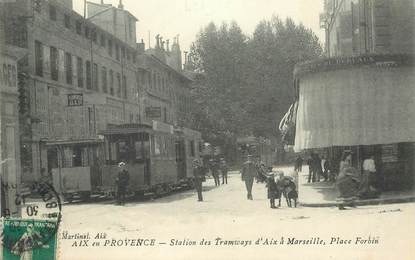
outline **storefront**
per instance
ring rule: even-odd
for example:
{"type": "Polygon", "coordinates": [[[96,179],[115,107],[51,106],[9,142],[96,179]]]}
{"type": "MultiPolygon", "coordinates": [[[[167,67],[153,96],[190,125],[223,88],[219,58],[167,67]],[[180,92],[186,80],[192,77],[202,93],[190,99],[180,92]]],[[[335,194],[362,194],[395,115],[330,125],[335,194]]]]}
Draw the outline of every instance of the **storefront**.
{"type": "Polygon", "coordinates": [[[295,71],[298,106],[296,114],[295,150],[300,151],[314,149],[322,149],[326,155],[332,159],[334,165],[338,165],[341,154],[346,149],[353,153],[355,167],[361,168],[362,161],[370,155],[374,155],[384,188],[388,190],[412,188],[414,183],[415,117],[415,89],[412,84],[415,82],[414,55],[371,55],[359,57],[322,59],[297,65],[295,71]]]}

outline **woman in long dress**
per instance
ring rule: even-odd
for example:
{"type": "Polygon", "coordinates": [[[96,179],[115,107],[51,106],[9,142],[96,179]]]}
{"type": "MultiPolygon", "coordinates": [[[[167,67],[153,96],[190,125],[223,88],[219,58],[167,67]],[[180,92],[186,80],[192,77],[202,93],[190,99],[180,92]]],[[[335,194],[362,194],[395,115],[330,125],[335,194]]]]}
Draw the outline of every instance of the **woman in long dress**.
{"type": "Polygon", "coordinates": [[[12,250],[13,253],[20,256],[20,260],[32,260],[33,258],[33,249],[37,247],[42,246],[42,242],[40,241],[42,237],[38,232],[34,231],[34,229],[33,224],[29,224],[27,227],[26,231],[16,243],[12,250]]]}
{"type": "Polygon", "coordinates": [[[358,172],[351,164],[352,156],[349,152],[342,155],[342,160],[340,163],[340,169],[339,174],[336,180],[336,186],[339,192],[339,196],[337,200],[339,204],[338,205],[339,209],[341,210],[345,209],[345,206],[350,206],[355,207],[355,201],[358,197],[361,180],[360,174],[358,172]]]}

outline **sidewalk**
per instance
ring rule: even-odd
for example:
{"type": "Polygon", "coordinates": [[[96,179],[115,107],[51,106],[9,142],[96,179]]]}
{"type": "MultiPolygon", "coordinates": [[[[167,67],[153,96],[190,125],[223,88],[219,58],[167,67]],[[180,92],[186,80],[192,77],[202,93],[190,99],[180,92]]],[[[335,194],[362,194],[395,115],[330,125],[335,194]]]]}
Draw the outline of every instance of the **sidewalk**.
{"type": "MultiPolygon", "coordinates": [[[[308,171],[304,170],[303,166],[303,173],[299,173],[299,201],[302,206],[309,207],[330,207],[337,206],[336,197],[339,195],[335,187],[334,183],[327,182],[307,183],[308,171]]],[[[414,202],[415,200],[415,190],[410,191],[398,191],[386,192],[382,193],[380,197],[375,199],[360,200],[356,201],[355,205],[375,205],[395,203],[414,202]]]]}

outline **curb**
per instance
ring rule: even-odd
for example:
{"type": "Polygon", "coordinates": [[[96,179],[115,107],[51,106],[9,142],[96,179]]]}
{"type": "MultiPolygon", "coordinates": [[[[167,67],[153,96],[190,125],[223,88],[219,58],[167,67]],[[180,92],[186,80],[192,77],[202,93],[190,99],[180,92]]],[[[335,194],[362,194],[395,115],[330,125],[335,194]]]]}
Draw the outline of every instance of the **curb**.
{"type": "MultiPolygon", "coordinates": [[[[398,203],[404,203],[415,202],[415,195],[414,197],[398,198],[381,199],[361,200],[354,201],[356,206],[373,205],[391,204],[398,203]]],[[[333,202],[313,203],[302,203],[300,202],[299,204],[304,207],[337,207],[338,203],[337,202],[333,202]]]]}

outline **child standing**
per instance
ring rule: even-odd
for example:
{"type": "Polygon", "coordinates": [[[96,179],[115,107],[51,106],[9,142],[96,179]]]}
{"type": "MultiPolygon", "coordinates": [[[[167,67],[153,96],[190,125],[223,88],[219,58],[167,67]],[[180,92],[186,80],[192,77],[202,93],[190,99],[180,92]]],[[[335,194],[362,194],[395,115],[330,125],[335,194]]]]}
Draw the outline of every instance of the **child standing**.
{"type": "Polygon", "coordinates": [[[272,174],[267,177],[267,183],[266,185],[268,194],[268,198],[270,201],[270,206],[273,210],[274,209],[276,208],[275,203],[275,199],[277,198],[278,188],[277,190],[277,185],[274,179],[274,175],[272,174]]]}

